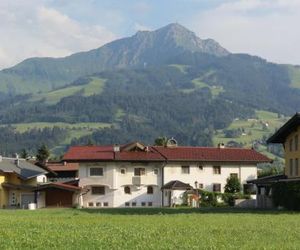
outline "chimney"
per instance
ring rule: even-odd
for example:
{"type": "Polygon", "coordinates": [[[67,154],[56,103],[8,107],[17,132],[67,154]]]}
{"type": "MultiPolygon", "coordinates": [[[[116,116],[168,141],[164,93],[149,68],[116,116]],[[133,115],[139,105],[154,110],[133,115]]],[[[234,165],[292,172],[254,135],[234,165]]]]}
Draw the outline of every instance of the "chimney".
{"type": "Polygon", "coordinates": [[[19,167],[19,156],[16,152],[15,156],[16,160],[15,158],[15,165],[19,167]]]}
{"type": "Polygon", "coordinates": [[[219,143],[218,146],[219,149],[224,149],[225,148],[225,144],[223,143],[219,143]]]}
{"type": "Polygon", "coordinates": [[[116,152],[120,152],[120,146],[117,144],[116,143],[113,147],[113,151],[116,152]]]}

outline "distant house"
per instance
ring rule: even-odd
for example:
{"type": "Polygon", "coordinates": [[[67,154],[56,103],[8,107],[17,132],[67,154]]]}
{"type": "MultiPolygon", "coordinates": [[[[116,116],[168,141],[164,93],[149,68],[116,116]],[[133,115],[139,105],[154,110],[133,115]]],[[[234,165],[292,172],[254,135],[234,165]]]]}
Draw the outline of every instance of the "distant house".
{"type": "Polygon", "coordinates": [[[0,208],[27,208],[29,203],[36,203],[41,206],[43,206],[43,197],[38,194],[35,190],[38,184],[41,183],[46,182],[46,177],[47,171],[43,169],[24,159],[14,158],[8,158],[0,156],[0,208]]]}
{"type": "Polygon", "coordinates": [[[64,155],[63,160],[68,163],[79,163],[79,168],[78,175],[80,192],[76,200],[77,200],[80,206],[92,208],[101,207],[151,207],[170,206],[174,203],[180,202],[184,193],[193,188],[199,188],[211,191],[223,192],[227,177],[232,175],[237,176],[244,185],[248,180],[257,178],[257,163],[270,162],[270,159],[252,149],[228,148],[221,146],[216,148],[198,147],[183,147],[177,146],[177,142],[173,139],[168,141],[167,146],[146,146],[141,143],[137,142],[119,146],[75,146],[70,148],[68,152],[64,155]]]}
{"type": "Polygon", "coordinates": [[[78,169],[79,165],[77,163],[55,162],[47,162],[45,167],[46,167],[48,171],[47,176],[47,183],[40,184],[35,190],[44,197],[44,207],[70,207],[78,203],[78,196],[81,189],[78,186],[78,169]]]}

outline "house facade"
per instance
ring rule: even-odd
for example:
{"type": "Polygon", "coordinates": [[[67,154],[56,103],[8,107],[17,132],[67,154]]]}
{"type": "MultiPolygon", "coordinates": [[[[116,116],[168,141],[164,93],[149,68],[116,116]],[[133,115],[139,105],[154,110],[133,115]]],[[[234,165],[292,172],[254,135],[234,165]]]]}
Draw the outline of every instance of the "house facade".
{"type": "Polygon", "coordinates": [[[27,208],[29,203],[36,203],[40,206],[44,206],[44,199],[43,194],[39,194],[33,190],[39,185],[37,184],[46,182],[46,175],[47,171],[29,162],[24,159],[14,158],[8,158],[0,156],[0,208],[27,208]]]}
{"type": "Polygon", "coordinates": [[[240,180],[242,184],[246,184],[247,180],[255,179],[257,175],[257,163],[270,162],[270,159],[251,149],[227,148],[220,147],[216,148],[194,147],[179,147],[175,141],[171,141],[166,147],[152,146],[146,146],[137,142],[121,146],[79,146],[71,147],[68,152],[64,155],[63,161],[70,163],[79,163],[78,179],[81,190],[77,200],[80,206],[93,208],[100,207],[153,207],[170,206],[181,201],[183,193],[190,188],[201,188],[210,191],[223,192],[227,178],[231,175],[237,176],[240,180]],[[184,183],[181,185],[176,185],[179,183],[184,183]]]}

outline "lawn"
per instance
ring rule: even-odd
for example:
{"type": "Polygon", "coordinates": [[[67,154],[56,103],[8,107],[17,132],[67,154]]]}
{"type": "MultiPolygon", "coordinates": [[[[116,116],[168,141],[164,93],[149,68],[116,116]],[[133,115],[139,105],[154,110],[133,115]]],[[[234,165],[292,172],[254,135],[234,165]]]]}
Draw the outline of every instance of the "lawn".
{"type": "Polygon", "coordinates": [[[126,249],[297,249],[300,245],[300,216],[296,213],[269,211],[264,212],[218,208],[214,209],[113,209],[91,210],[59,209],[49,209],[33,211],[17,210],[0,210],[0,241],[1,249],[126,249]]]}
{"type": "MultiPolygon", "coordinates": [[[[285,123],[288,119],[288,117],[278,117],[277,113],[267,112],[269,111],[256,110],[256,119],[249,119],[245,120],[241,119],[237,119],[232,122],[228,128],[222,130],[218,130],[213,139],[215,145],[221,142],[226,143],[230,141],[235,141],[239,143],[243,143],[244,147],[251,148],[254,142],[261,140],[265,135],[266,139],[285,123]],[[233,130],[240,129],[244,129],[245,133],[240,136],[236,138],[226,138],[224,132],[226,129],[233,130]],[[263,124],[268,124],[268,127],[267,127],[263,124]]],[[[274,159],[276,156],[268,152],[266,147],[261,145],[258,150],[272,159],[274,159]]]]}

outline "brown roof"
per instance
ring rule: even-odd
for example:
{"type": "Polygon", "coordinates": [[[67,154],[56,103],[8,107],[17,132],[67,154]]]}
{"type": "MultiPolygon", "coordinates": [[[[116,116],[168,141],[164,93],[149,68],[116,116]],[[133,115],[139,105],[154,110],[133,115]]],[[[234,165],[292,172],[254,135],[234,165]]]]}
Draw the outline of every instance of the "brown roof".
{"type": "Polygon", "coordinates": [[[230,148],[197,147],[164,147],[154,146],[144,147],[139,144],[135,143],[135,147],[129,147],[127,144],[126,147],[120,147],[120,152],[113,152],[113,146],[79,146],[71,147],[65,155],[64,154],[63,160],[68,161],[193,161],[216,162],[252,162],[256,163],[265,162],[272,162],[269,158],[259,153],[252,149],[230,148]],[[131,150],[126,150],[127,147],[131,150]]]}
{"type": "Polygon", "coordinates": [[[153,147],[168,159],[168,161],[193,161],[216,162],[258,162],[256,163],[263,162],[270,162],[271,160],[267,157],[260,153],[252,149],[234,148],[224,148],[202,147],[153,147]]]}
{"type": "Polygon", "coordinates": [[[36,190],[41,190],[51,188],[56,188],[66,190],[73,191],[77,191],[81,190],[81,188],[77,186],[72,185],[60,182],[51,182],[53,183],[44,184],[37,187],[36,190]]]}
{"type": "Polygon", "coordinates": [[[79,164],[77,163],[58,162],[48,162],[46,166],[46,167],[55,172],[64,171],[78,171],[79,167],[79,164]]]}

